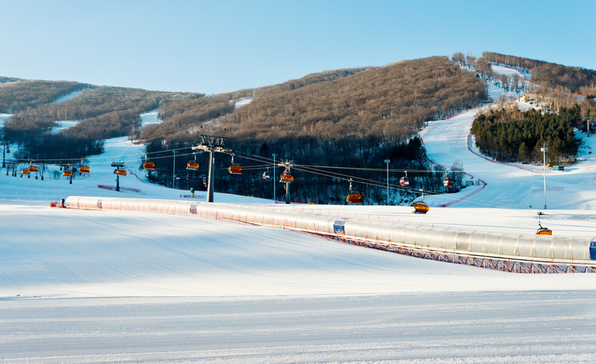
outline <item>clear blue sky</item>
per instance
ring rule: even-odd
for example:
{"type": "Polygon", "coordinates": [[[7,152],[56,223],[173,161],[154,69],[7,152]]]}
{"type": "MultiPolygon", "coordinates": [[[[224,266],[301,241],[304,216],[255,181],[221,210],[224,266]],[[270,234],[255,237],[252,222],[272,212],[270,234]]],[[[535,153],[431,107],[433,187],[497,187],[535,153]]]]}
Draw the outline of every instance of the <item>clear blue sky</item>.
{"type": "Polygon", "coordinates": [[[27,79],[66,80],[103,85],[131,87],[153,90],[200,92],[210,94],[275,84],[319,71],[365,66],[378,66],[400,60],[440,55],[449,56],[456,52],[478,56],[484,51],[492,51],[596,70],[596,1],[508,1],[425,1],[421,0],[399,1],[283,1],[259,1],[107,0],[89,1],[43,0],[0,0],[0,75],[27,79]]]}

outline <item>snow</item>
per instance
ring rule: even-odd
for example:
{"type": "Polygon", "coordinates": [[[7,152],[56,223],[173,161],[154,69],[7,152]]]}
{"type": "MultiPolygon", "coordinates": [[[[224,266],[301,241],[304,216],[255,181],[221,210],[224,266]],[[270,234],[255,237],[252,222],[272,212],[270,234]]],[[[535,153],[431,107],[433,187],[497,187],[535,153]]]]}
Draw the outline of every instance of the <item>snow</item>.
{"type": "Polygon", "coordinates": [[[69,100],[79,95],[84,89],[79,90],[75,91],[74,91],[70,93],[55,100],[54,103],[59,103],[64,101],[69,100]]]}
{"type": "Polygon", "coordinates": [[[140,114],[142,121],[142,126],[144,126],[152,124],[158,124],[164,121],[160,119],[159,120],[158,110],[153,110],[148,112],[140,114]]]}
{"type": "MultiPolygon", "coordinates": [[[[158,110],[153,110],[148,112],[140,114],[141,120],[141,126],[144,126],[152,124],[159,124],[164,120],[159,119],[158,114],[158,110]]],[[[56,126],[51,131],[51,133],[57,133],[65,129],[75,126],[81,122],[77,120],[65,120],[63,121],[58,121],[56,126]]],[[[0,122],[4,120],[3,116],[9,117],[9,114],[0,114],[0,122]]],[[[64,101],[62,99],[56,102],[64,101]]],[[[81,91],[77,91],[77,93],[81,91]]]]}
{"type": "Polygon", "coordinates": [[[0,123],[3,127],[5,121],[7,121],[10,116],[11,118],[12,114],[0,113],[0,123]]]}
{"type": "MultiPolygon", "coordinates": [[[[71,195],[173,199],[187,199],[189,192],[146,183],[139,166],[145,155],[142,146],[132,144],[126,137],[106,141],[104,154],[89,158],[90,176],[76,176],[71,185],[55,165],[44,174],[45,180],[0,174],[0,361],[22,363],[103,362],[228,362],[232,363],[359,362],[526,363],[593,362],[596,358],[596,338],[594,333],[596,282],[592,274],[522,275],[408,257],[279,229],[238,224],[196,217],[124,211],[91,211],[51,208],[49,203],[71,195]],[[130,174],[120,178],[121,193],[97,186],[114,186],[113,161],[124,161],[130,174]]],[[[443,121],[433,122],[421,133],[430,159],[447,167],[458,159],[474,179],[488,184],[465,188],[461,193],[426,197],[432,208],[427,215],[411,214],[412,207],[371,206],[279,205],[275,207],[345,216],[486,231],[509,231],[514,234],[531,233],[537,228],[537,211],[543,207],[542,172],[540,166],[500,163],[479,157],[467,135],[475,109],[443,121]]],[[[548,203],[544,224],[562,236],[596,236],[593,154],[593,137],[586,138],[581,162],[563,172],[547,171],[548,203]]],[[[215,202],[271,204],[269,200],[215,193],[215,202]]],[[[144,123],[159,122],[155,111],[142,116],[144,123]]],[[[197,202],[205,201],[205,192],[197,192],[197,202]]]]}
{"type": "Polygon", "coordinates": [[[59,133],[59,132],[74,126],[78,125],[80,121],[76,120],[66,120],[62,121],[58,121],[57,120],[56,125],[50,132],[54,134],[59,133]]]}
{"type": "Polygon", "coordinates": [[[237,100],[235,103],[235,109],[237,109],[244,106],[248,105],[252,100],[252,98],[242,98],[244,99],[237,100]]]}

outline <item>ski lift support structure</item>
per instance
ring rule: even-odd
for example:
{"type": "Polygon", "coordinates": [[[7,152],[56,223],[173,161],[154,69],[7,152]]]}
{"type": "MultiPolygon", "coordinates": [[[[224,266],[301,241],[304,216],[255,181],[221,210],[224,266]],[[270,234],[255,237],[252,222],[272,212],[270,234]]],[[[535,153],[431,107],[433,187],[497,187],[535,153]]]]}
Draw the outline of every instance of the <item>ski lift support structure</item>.
{"type": "Polygon", "coordinates": [[[207,194],[207,198],[206,202],[210,203],[214,202],[213,196],[214,194],[214,175],[213,166],[215,161],[214,153],[218,152],[221,153],[231,154],[233,151],[230,149],[225,148],[224,141],[225,143],[225,137],[208,135],[201,135],[201,143],[197,145],[192,147],[192,150],[200,150],[205,152],[209,152],[209,168],[208,173],[207,194]]]}
{"type": "MultiPolygon", "coordinates": [[[[291,169],[294,165],[294,161],[292,160],[283,160],[276,164],[280,167],[284,167],[285,169],[283,173],[282,172],[282,176],[285,174],[290,174],[291,169]]],[[[286,204],[290,204],[290,183],[284,183],[284,187],[286,192],[286,204]]],[[[280,182],[283,182],[282,177],[280,177],[280,182]]]]}
{"type": "Polygon", "coordinates": [[[115,167],[117,169],[113,172],[116,174],[116,191],[118,192],[120,191],[119,184],[119,179],[120,175],[117,171],[125,168],[125,163],[122,161],[118,162],[113,162],[111,163],[111,167],[115,167]]]}

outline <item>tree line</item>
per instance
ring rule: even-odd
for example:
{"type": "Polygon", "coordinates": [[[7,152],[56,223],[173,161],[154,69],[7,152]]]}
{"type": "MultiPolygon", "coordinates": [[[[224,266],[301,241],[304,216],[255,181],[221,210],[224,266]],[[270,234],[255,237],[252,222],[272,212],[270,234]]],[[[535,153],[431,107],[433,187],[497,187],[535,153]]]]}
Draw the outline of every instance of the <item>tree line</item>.
{"type": "Polygon", "coordinates": [[[577,153],[579,142],[575,137],[574,126],[579,114],[579,108],[568,110],[562,107],[557,114],[544,114],[532,109],[527,112],[514,111],[505,109],[495,110],[491,109],[486,113],[478,115],[474,120],[471,131],[474,136],[476,144],[482,153],[498,160],[512,162],[542,162],[542,153],[540,149],[544,146],[548,148],[547,159],[551,164],[567,164],[573,162],[577,153]]]}

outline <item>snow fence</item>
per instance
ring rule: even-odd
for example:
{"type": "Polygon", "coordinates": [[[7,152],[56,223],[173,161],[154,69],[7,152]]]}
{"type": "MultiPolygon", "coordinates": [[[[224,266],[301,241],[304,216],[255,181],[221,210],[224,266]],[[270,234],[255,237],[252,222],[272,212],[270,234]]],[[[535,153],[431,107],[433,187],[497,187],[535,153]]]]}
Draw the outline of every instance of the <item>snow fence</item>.
{"type": "Polygon", "coordinates": [[[169,200],[70,196],[65,201],[65,207],[74,209],[137,211],[185,215],[195,215],[201,217],[235,221],[258,225],[279,227],[349,240],[368,242],[389,246],[413,247],[441,253],[465,254],[502,259],[512,259],[530,261],[544,261],[576,264],[591,263],[596,259],[596,238],[535,235],[472,231],[414,225],[355,218],[340,217],[309,212],[290,210],[272,206],[260,206],[208,203],[169,200]]]}

